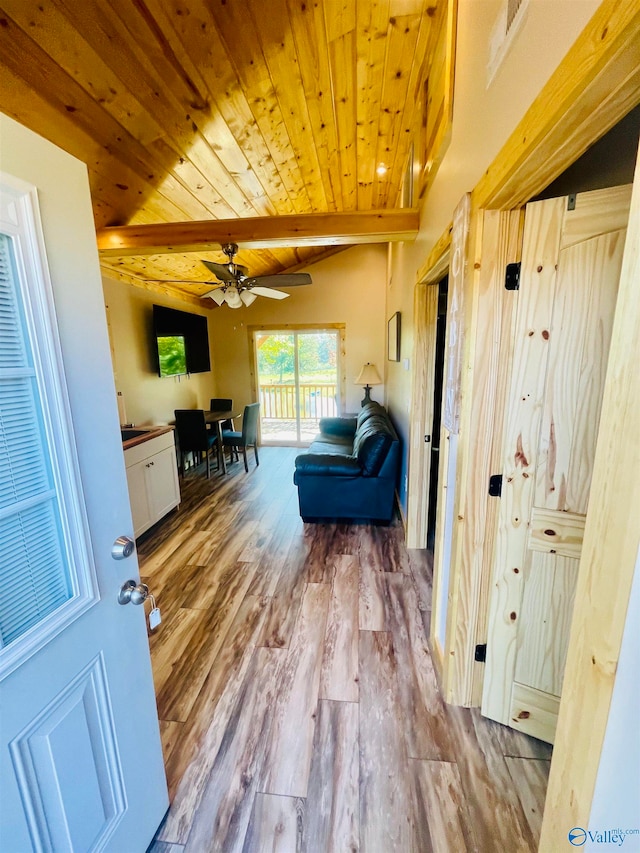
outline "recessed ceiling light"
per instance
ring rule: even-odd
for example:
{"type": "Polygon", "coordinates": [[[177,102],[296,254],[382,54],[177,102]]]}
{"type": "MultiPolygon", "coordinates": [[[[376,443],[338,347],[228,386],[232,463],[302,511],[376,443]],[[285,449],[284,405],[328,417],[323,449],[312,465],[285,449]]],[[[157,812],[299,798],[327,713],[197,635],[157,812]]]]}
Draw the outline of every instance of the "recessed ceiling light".
{"type": "Polygon", "coordinates": [[[387,172],[387,168],[385,164],[384,163],[380,163],[376,168],[376,172],[379,177],[383,177],[387,172]]]}

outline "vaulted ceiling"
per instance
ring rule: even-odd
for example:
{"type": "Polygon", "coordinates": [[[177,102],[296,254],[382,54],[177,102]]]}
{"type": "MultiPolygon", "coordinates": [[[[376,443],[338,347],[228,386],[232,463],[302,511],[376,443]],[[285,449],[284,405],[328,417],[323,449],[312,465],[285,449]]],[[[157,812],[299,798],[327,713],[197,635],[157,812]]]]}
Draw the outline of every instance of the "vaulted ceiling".
{"type": "MultiPolygon", "coordinates": [[[[384,210],[397,206],[412,140],[424,119],[423,88],[446,16],[446,0],[0,0],[0,109],[88,164],[96,227],[288,216],[328,212],[384,210]]],[[[217,250],[103,257],[105,267],[134,282],[178,279],[207,280],[206,270],[197,259],[225,260],[217,250]]],[[[320,238],[316,247],[242,249],[238,259],[256,275],[297,267],[327,251],[320,238]]],[[[208,288],[177,284],[172,286],[196,295],[208,288]]]]}

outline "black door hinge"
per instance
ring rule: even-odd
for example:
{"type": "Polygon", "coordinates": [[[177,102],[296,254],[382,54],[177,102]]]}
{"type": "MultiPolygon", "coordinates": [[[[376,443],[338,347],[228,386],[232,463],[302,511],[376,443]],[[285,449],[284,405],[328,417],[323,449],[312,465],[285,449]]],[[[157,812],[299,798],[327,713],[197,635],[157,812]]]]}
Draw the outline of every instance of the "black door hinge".
{"type": "Polygon", "coordinates": [[[519,290],[521,266],[520,262],[512,263],[506,265],[505,285],[505,289],[511,291],[519,290]]]}
{"type": "Polygon", "coordinates": [[[476,645],[475,650],[475,662],[486,662],[486,658],[487,644],[480,644],[476,645]]]}
{"type": "Polygon", "coordinates": [[[489,496],[501,497],[502,492],[502,488],[503,474],[497,474],[495,475],[491,475],[489,481],[489,487],[488,492],[489,496]]]}

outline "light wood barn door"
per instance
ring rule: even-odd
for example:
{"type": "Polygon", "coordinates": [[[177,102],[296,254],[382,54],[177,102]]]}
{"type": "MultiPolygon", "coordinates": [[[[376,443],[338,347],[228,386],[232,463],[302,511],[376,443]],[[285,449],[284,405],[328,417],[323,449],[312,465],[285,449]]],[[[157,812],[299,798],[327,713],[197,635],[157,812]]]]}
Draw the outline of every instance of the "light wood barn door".
{"type": "Polygon", "coordinates": [[[527,206],[510,391],[507,400],[502,492],[499,525],[494,562],[482,714],[550,743],[554,740],[592,470],[631,193],[628,186],[536,202],[527,206]]]}

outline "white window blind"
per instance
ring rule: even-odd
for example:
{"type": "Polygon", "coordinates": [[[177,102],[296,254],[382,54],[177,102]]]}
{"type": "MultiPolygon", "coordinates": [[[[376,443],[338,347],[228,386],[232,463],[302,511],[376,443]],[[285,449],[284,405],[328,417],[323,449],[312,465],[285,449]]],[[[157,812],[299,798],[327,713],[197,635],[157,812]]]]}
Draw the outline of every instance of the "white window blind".
{"type": "Polygon", "coordinates": [[[71,598],[72,590],[66,563],[58,499],[54,485],[43,425],[42,408],[18,284],[11,239],[0,233],[0,645],[7,646],[71,598]]]}

